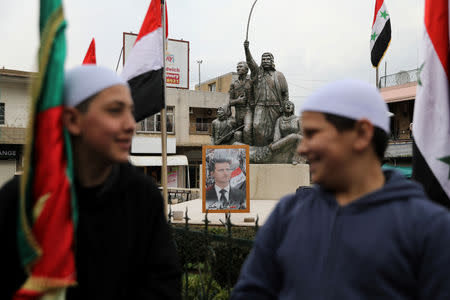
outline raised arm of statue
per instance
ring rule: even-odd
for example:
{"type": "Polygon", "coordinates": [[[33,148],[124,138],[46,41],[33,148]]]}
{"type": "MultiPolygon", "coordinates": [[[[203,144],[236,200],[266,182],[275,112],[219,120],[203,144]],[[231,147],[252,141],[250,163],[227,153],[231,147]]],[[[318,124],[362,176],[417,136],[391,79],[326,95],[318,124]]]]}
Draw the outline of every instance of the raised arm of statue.
{"type": "Polygon", "coordinates": [[[244,47],[246,58],[247,64],[251,72],[251,77],[253,78],[257,73],[259,67],[254,60],[250,52],[249,47],[249,41],[245,41],[244,43],[244,47]]]}

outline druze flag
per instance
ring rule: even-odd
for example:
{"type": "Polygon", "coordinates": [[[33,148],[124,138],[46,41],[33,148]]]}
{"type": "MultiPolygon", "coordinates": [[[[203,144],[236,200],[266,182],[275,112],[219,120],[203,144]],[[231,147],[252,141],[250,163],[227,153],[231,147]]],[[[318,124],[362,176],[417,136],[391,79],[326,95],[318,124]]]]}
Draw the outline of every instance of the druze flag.
{"type": "MultiPolygon", "coordinates": [[[[164,60],[163,43],[163,36],[162,17],[160,0],[152,0],[143,23],[140,29],[136,42],[126,60],[121,76],[129,83],[135,107],[135,120],[139,121],[160,111],[164,106],[163,73],[164,60]]],[[[166,20],[166,35],[164,38],[167,38],[167,17],[166,20]]]]}
{"type": "Polygon", "coordinates": [[[95,43],[95,39],[93,38],[88,49],[82,64],[96,64],[96,58],[95,43]]]}
{"type": "Polygon", "coordinates": [[[413,178],[421,182],[430,198],[435,201],[449,207],[450,189],[450,111],[449,84],[449,4],[448,0],[425,0],[425,31],[423,41],[423,45],[421,64],[419,71],[418,88],[415,102],[413,122],[414,151],[413,162],[413,178]]]}
{"type": "Polygon", "coordinates": [[[38,77],[33,80],[30,123],[28,127],[24,171],[21,180],[17,239],[20,260],[28,274],[26,281],[14,295],[14,300],[37,299],[45,299],[42,297],[59,297],[64,294],[66,287],[76,284],[76,277],[74,247],[74,236],[77,215],[73,185],[73,172],[71,156],[70,137],[62,125],[64,78],[64,62],[66,53],[65,30],[66,25],[61,0],[40,0],[40,46],[38,59],[39,70],[38,77]]]}
{"type": "Polygon", "coordinates": [[[371,62],[374,67],[378,67],[378,66],[388,47],[391,39],[391,28],[390,17],[387,10],[384,0],[376,0],[375,7],[374,16],[370,41],[371,62]]]}

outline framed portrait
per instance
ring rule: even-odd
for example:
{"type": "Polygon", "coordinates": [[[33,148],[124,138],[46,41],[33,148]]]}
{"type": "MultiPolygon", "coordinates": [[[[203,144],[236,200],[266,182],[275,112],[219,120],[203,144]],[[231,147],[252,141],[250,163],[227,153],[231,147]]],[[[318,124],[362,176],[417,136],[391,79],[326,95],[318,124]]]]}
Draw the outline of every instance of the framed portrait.
{"type": "Polygon", "coordinates": [[[244,213],[250,211],[249,182],[249,145],[215,145],[213,146],[202,146],[202,153],[203,178],[202,186],[202,213],[222,213],[226,212],[235,213],[244,213]]]}

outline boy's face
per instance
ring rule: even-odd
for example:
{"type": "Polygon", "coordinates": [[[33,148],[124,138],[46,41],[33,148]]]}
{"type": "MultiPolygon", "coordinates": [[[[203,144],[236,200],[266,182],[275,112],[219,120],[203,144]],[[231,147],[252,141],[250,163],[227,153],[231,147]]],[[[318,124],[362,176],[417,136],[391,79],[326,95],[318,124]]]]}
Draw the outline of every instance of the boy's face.
{"type": "Polygon", "coordinates": [[[135,121],[133,115],[133,102],[128,88],[121,85],[115,85],[100,92],[91,102],[86,112],[80,114],[79,126],[79,130],[76,135],[79,149],[89,154],[91,158],[96,159],[105,160],[109,162],[127,162],[133,134],[135,129],[135,121]]]}
{"type": "Polygon", "coordinates": [[[323,113],[306,111],[302,113],[302,119],[303,137],[297,151],[308,159],[310,166],[311,177],[312,181],[328,188],[333,188],[342,178],[346,174],[345,170],[352,164],[352,158],[354,138],[354,130],[347,130],[340,132],[329,122],[326,119],[323,113]]]}

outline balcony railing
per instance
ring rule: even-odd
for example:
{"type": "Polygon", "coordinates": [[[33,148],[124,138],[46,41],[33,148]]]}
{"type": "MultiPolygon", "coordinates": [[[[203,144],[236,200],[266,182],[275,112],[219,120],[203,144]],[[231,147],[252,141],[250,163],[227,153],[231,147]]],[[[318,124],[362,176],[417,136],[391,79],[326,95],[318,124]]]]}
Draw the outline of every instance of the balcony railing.
{"type": "Polygon", "coordinates": [[[380,88],[395,86],[417,81],[419,77],[419,69],[412,69],[414,70],[405,71],[401,71],[397,73],[384,76],[381,76],[379,80],[379,84],[380,88]]]}

